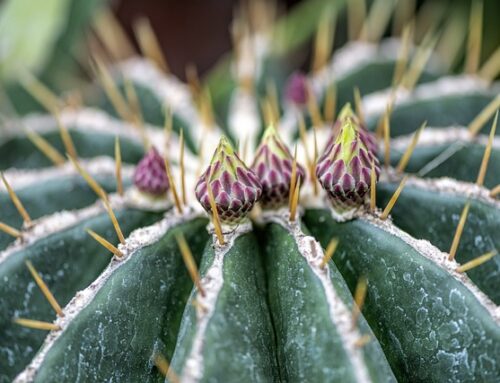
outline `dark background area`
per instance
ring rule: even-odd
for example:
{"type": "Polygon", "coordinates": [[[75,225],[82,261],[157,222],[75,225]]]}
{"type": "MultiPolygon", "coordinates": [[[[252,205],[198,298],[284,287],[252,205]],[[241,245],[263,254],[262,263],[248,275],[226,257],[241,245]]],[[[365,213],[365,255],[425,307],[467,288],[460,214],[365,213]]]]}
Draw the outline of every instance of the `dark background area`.
{"type": "MultiPolygon", "coordinates": [[[[157,0],[122,0],[113,2],[113,8],[117,17],[124,27],[131,41],[134,41],[132,24],[135,19],[144,15],[149,19],[159,39],[166,58],[173,73],[185,80],[185,68],[187,64],[194,63],[201,74],[206,73],[217,61],[222,55],[232,49],[230,30],[230,26],[235,10],[242,2],[238,0],[188,0],[184,1],[174,0],[161,1],[157,0]]],[[[276,0],[281,14],[301,0],[276,0]]]]}
{"type": "MultiPolygon", "coordinates": [[[[185,80],[185,66],[190,63],[195,64],[201,74],[206,73],[217,61],[220,56],[232,49],[229,28],[233,15],[233,10],[243,2],[236,0],[165,0],[121,0],[111,3],[116,15],[124,27],[131,41],[134,41],[132,26],[133,20],[145,15],[150,21],[159,39],[163,50],[173,73],[185,80]]],[[[498,24],[498,18],[500,14],[500,0],[484,0],[484,27],[483,31],[484,43],[482,54],[483,61],[500,45],[500,28],[498,24]]],[[[417,0],[417,10],[427,1],[446,3],[451,10],[459,6],[469,7],[472,0],[417,0]]],[[[345,41],[345,19],[341,16],[338,24],[335,45],[340,47],[345,41]]],[[[301,1],[298,0],[276,0],[281,15],[301,1]]],[[[309,63],[311,43],[302,52],[305,70],[309,63]]],[[[388,27],[387,35],[391,31],[388,27]]],[[[468,24],[463,26],[468,29],[468,24]]]]}

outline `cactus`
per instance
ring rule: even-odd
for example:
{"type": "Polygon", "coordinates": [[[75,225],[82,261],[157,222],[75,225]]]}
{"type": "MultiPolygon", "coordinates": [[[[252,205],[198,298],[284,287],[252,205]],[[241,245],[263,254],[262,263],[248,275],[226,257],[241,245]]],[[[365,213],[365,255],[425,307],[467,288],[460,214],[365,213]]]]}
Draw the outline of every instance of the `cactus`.
{"type": "MultiPolygon", "coordinates": [[[[232,77],[222,65],[203,89],[195,79],[185,85],[169,72],[147,23],[137,28],[144,57],[134,57],[106,66],[96,59],[96,82],[89,85],[88,107],[69,104],[35,78],[22,82],[32,103],[48,111],[20,116],[5,115],[5,133],[0,139],[0,374],[0,382],[146,381],[151,382],[313,381],[352,382],[496,382],[500,380],[500,258],[495,254],[500,247],[500,186],[500,145],[497,127],[500,85],[495,83],[498,54],[478,68],[476,50],[466,51],[467,75],[450,75],[451,52],[431,34],[413,46],[409,26],[392,38],[380,39],[394,5],[381,1],[362,27],[355,23],[358,10],[349,8],[353,41],[331,53],[331,28],[342,6],[317,6],[319,2],[301,4],[281,21],[241,19],[234,25],[252,25],[236,32],[235,54],[231,58],[232,77]],[[286,65],[297,40],[280,40],[299,19],[304,35],[318,25],[312,73],[295,72],[286,65]]],[[[266,2],[250,3],[261,16],[273,14],[266,2]]],[[[403,12],[394,12],[395,25],[401,25],[403,12]]]]}

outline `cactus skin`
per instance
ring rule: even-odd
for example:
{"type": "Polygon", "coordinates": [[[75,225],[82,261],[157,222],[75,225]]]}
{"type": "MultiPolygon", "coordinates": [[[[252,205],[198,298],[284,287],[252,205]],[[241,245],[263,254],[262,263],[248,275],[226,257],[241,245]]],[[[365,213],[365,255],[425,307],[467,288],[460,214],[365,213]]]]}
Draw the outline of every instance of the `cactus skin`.
{"type": "MultiPolygon", "coordinates": [[[[5,141],[0,141],[0,170],[5,170],[10,168],[25,169],[37,169],[47,167],[52,165],[49,159],[39,151],[35,149],[32,143],[26,136],[15,136],[5,141]]],[[[115,137],[107,133],[86,132],[82,130],[73,130],[71,125],[67,126],[71,131],[71,136],[74,143],[75,147],[79,148],[78,154],[80,158],[86,158],[90,159],[105,155],[113,157],[115,137]]],[[[134,164],[138,162],[144,154],[143,145],[139,142],[121,137],[120,142],[122,153],[122,160],[126,163],[134,164]]],[[[58,150],[63,154],[65,150],[59,131],[55,130],[40,134],[58,150]]],[[[56,123],[53,128],[57,128],[56,123]]]]}
{"type": "MultiPolygon", "coordinates": [[[[377,181],[380,170],[373,131],[381,117],[380,101],[392,86],[399,55],[393,38],[376,44],[349,43],[319,71],[305,75],[297,71],[283,87],[281,52],[273,51],[275,41],[265,41],[256,52],[245,52],[246,42],[233,58],[232,68],[256,68],[233,78],[227,71],[219,71],[212,96],[217,109],[212,127],[207,110],[196,110],[199,95],[169,73],[159,72],[152,57],[119,63],[115,84],[137,120],[149,124],[141,135],[114,110],[114,103],[88,100],[106,111],[60,106],[79,159],[106,156],[112,172],[91,174],[105,189],[126,239],[121,245],[102,202],[95,202],[98,213],[54,232],[40,223],[47,218],[53,223],[80,216],[62,209],[81,209],[97,200],[96,194],[64,166],[57,167],[20,131],[7,128],[0,140],[0,166],[9,180],[22,187],[13,187],[34,221],[31,230],[23,221],[0,182],[0,220],[20,231],[21,239],[0,234],[0,270],[0,383],[57,382],[63,381],[168,382],[197,383],[218,381],[447,382],[500,382],[499,255],[465,273],[458,271],[461,265],[499,247],[500,204],[492,189],[498,184],[499,151],[497,131],[483,187],[475,184],[487,140],[488,126],[471,138],[466,127],[496,95],[497,86],[475,85],[471,74],[465,95],[461,76],[455,79],[428,64],[413,91],[395,99],[390,120],[392,138],[407,135],[391,141],[391,165],[396,167],[414,131],[426,120],[429,126],[422,134],[404,172],[384,171],[377,185],[375,210],[367,206],[372,160],[377,181]],[[311,123],[326,121],[329,126],[315,126],[322,159],[313,158],[332,203],[324,198],[299,164],[296,171],[302,187],[289,199],[292,157],[275,133],[267,132],[259,149],[242,140],[232,125],[227,134],[256,158],[248,169],[223,137],[211,164],[205,157],[222,135],[228,116],[260,121],[258,106],[262,98],[267,121],[244,135],[253,144],[271,120],[290,147],[298,145],[295,113],[304,113],[306,144],[313,135],[311,123]],[[462,147],[423,176],[411,175],[387,219],[378,218],[406,173],[417,173],[458,140],[462,147]],[[173,113],[166,156],[172,169],[172,185],[165,176],[164,161],[155,151],[145,154],[144,142],[162,143],[166,109],[173,113]],[[64,317],[57,317],[23,263],[30,260],[64,309],[64,317]],[[119,135],[125,185],[123,196],[113,194],[115,134],[119,135]],[[464,204],[471,204],[454,263],[447,257],[464,204]],[[49,333],[22,326],[11,320],[23,317],[61,326],[49,333]],[[253,108],[239,110],[227,101],[243,90],[253,108]],[[353,86],[362,94],[363,122],[351,109],[353,86]],[[28,185],[23,170],[44,168],[56,176],[42,183],[32,171],[28,185]],[[161,198],[143,198],[128,187],[133,183],[131,166],[140,162],[136,189],[161,198]],[[210,234],[211,202],[225,227],[215,226],[216,236],[210,234]],[[91,228],[111,245],[104,248],[84,231],[91,228]],[[443,81],[429,82],[446,75],[445,94],[428,92],[429,86],[439,89],[443,81]],[[367,280],[365,302],[355,294],[360,280],[367,280]],[[192,264],[178,243],[181,233],[192,254],[192,264]],[[327,250],[336,238],[339,242],[331,260],[326,259],[327,250]],[[163,356],[171,367],[168,376],[155,356],[163,356]],[[354,319],[354,294],[361,307],[360,316],[354,319]],[[185,152],[180,150],[179,130],[184,129],[185,152]],[[344,106],[333,122],[334,104],[344,106]],[[262,202],[263,211],[249,212],[257,202],[262,202]],[[307,80],[316,95],[309,100],[307,80]],[[210,165],[199,181],[200,166],[210,165]],[[309,117],[311,109],[325,116],[309,117]],[[352,57],[339,66],[338,58],[352,57]],[[133,88],[139,103],[133,105],[133,88]],[[207,213],[200,209],[193,192],[207,213]],[[350,210],[357,214],[336,214],[350,210]]],[[[64,157],[66,147],[56,123],[48,116],[20,121],[48,141],[64,157]]],[[[322,13],[321,7],[305,2],[310,12],[299,12],[300,24],[286,30],[304,30],[320,22],[303,19],[311,12],[322,13]]],[[[248,30],[259,44],[269,34],[254,30],[249,21],[248,30]]],[[[246,38],[247,22],[243,19],[242,38],[246,38]]],[[[88,94],[105,95],[101,88],[88,94]]]]}
{"type": "MultiPolygon", "coordinates": [[[[49,286],[61,305],[67,304],[76,293],[90,284],[105,268],[109,262],[109,252],[96,242],[88,240],[85,230],[91,229],[101,234],[111,241],[117,241],[110,221],[106,213],[102,213],[81,221],[77,225],[45,237],[16,252],[3,263],[0,272],[0,292],[3,298],[0,304],[0,324],[2,328],[0,335],[0,346],[16,345],[13,351],[9,353],[9,358],[0,358],[0,381],[11,381],[33,357],[45,338],[45,334],[37,330],[20,327],[12,322],[12,317],[33,317],[39,320],[52,321],[53,311],[39,291],[31,288],[33,281],[26,268],[24,261],[31,261],[44,278],[50,275],[49,286]],[[19,304],[19,293],[27,302],[26,306],[19,304]],[[12,378],[6,379],[6,375],[12,378]]],[[[125,236],[137,227],[149,225],[159,219],[161,214],[127,209],[115,211],[125,236]]]]}
{"type": "MultiPolygon", "coordinates": [[[[215,261],[216,256],[212,239],[208,242],[201,260],[200,271],[203,277],[212,269],[218,269],[222,276],[222,282],[205,331],[201,333],[202,345],[199,362],[204,373],[199,381],[254,381],[259,382],[276,381],[279,377],[275,355],[274,333],[266,297],[264,270],[259,254],[259,246],[255,234],[246,233],[237,234],[231,247],[218,251],[224,253],[220,261],[215,261]],[[253,307],[250,311],[238,310],[237,307],[253,307]],[[255,363],[247,363],[249,354],[255,363]]],[[[193,302],[202,302],[198,291],[193,290],[184,312],[175,352],[172,358],[172,368],[183,378],[196,375],[193,366],[186,363],[194,348],[194,338],[198,328],[200,310],[211,310],[193,302]]]]}
{"type": "MultiPolygon", "coordinates": [[[[326,247],[333,233],[343,238],[333,259],[352,292],[360,276],[365,275],[373,286],[373,295],[369,293],[366,300],[364,313],[373,330],[382,344],[396,376],[405,376],[408,381],[449,381],[449,364],[452,359],[460,358],[461,349],[467,348],[469,362],[480,364],[485,355],[498,355],[500,344],[490,340],[500,338],[500,327],[491,316],[487,315],[484,308],[460,282],[453,278],[445,277],[446,273],[416,251],[401,239],[364,220],[357,220],[341,223],[335,222],[328,211],[316,209],[307,212],[304,221],[315,237],[326,247]],[[429,370],[428,365],[434,365],[436,369],[429,370]],[[410,327],[412,335],[408,336],[410,327]]],[[[487,370],[475,373],[464,363],[457,363],[452,371],[457,381],[474,381],[474,377],[481,381],[494,382],[500,375],[500,367],[492,365],[487,370]]]]}
{"type": "Polygon", "coordinates": [[[162,377],[156,369],[146,368],[150,363],[150,356],[155,352],[160,352],[165,355],[172,355],[183,308],[189,292],[191,284],[175,241],[175,235],[181,233],[189,240],[194,257],[198,260],[209,235],[205,229],[207,219],[196,219],[178,225],[170,230],[153,245],[141,249],[108,280],[104,284],[91,304],[71,325],[47,357],[51,362],[44,365],[37,376],[36,382],[52,382],[55,376],[64,381],[91,380],[96,376],[106,376],[110,379],[136,381],[159,381],[162,377]],[[135,356],[125,348],[115,349],[116,357],[108,358],[106,362],[100,361],[100,354],[108,349],[114,349],[117,340],[132,339],[130,347],[137,351],[135,356]],[[140,337],[134,337],[137,321],[150,324],[142,329],[140,337]],[[79,371],[78,366],[79,360],[88,364],[89,368],[84,371],[79,371]],[[84,351],[70,346],[76,341],[82,345],[88,345],[84,351]],[[114,335],[102,337],[105,333],[114,335]],[[157,294],[149,294],[153,290],[157,294]]]}
{"type": "Polygon", "coordinates": [[[164,160],[158,152],[153,146],[150,150],[137,165],[134,175],[134,183],[137,188],[143,192],[155,196],[160,196],[165,194],[169,188],[169,181],[167,176],[165,164],[164,160]]]}
{"type": "MultiPolygon", "coordinates": [[[[278,353],[281,369],[281,377],[286,381],[332,381],[357,382],[356,370],[344,367],[352,363],[341,338],[340,330],[332,320],[328,310],[329,306],[324,289],[312,267],[301,254],[293,237],[288,230],[276,223],[271,223],[264,228],[263,235],[265,239],[263,246],[268,273],[269,293],[272,312],[276,330],[278,353]],[[299,307],[302,314],[301,320],[297,322],[294,312],[299,307]],[[329,366],[319,370],[318,365],[329,366]],[[289,293],[290,288],[294,294],[289,293]]],[[[374,341],[363,347],[364,365],[372,382],[397,382],[378,342],[374,341]]],[[[352,298],[346,285],[334,263],[330,262],[328,266],[333,289],[350,311],[352,309],[352,298]]],[[[364,318],[360,317],[357,322],[361,334],[372,334],[364,318]]]]}
{"type": "MultiPolygon", "coordinates": [[[[399,227],[416,238],[426,239],[443,251],[448,251],[455,229],[453,217],[458,217],[468,200],[467,196],[460,196],[450,192],[431,190],[407,184],[391,214],[395,223],[399,227]]],[[[480,199],[472,199],[467,224],[464,230],[464,236],[460,243],[456,258],[458,262],[462,264],[472,260],[479,254],[483,254],[500,247],[500,236],[498,236],[498,228],[500,224],[500,214],[493,204],[480,199]],[[479,242],[475,233],[481,232],[481,241],[479,242]]],[[[495,304],[500,304],[500,291],[497,284],[498,272],[500,268],[500,257],[496,256],[489,261],[491,267],[478,267],[469,271],[468,275],[475,284],[490,297],[495,304]]],[[[396,183],[384,183],[379,184],[377,188],[377,198],[379,206],[385,206],[397,187],[396,183]]]]}
{"type": "MultiPolygon", "coordinates": [[[[260,202],[264,208],[276,208],[281,206],[287,202],[289,197],[291,177],[292,177],[293,157],[279,136],[279,134],[273,126],[269,126],[266,130],[264,134],[251,167],[257,176],[262,186],[262,197],[260,202]]],[[[303,166],[297,163],[296,174],[300,183],[305,182],[305,170],[303,166]]]]}
{"type": "Polygon", "coordinates": [[[359,207],[363,204],[366,195],[370,189],[371,181],[370,175],[373,162],[377,180],[380,173],[379,163],[375,151],[375,145],[370,134],[360,125],[359,120],[350,110],[350,106],[346,106],[340,114],[338,120],[334,123],[332,137],[327,144],[323,154],[319,157],[316,169],[316,174],[319,181],[328,194],[334,208],[340,211],[344,211],[359,207]]]}
{"type": "Polygon", "coordinates": [[[208,187],[212,188],[211,189],[217,210],[222,222],[228,224],[235,224],[240,222],[253,207],[255,203],[259,200],[262,194],[262,187],[259,181],[255,175],[241,160],[235,152],[228,140],[223,136],[213,156],[210,164],[201,176],[195,188],[195,193],[198,200],[202,206],[207,212],[211,213],[210,197],[208,187]]]}

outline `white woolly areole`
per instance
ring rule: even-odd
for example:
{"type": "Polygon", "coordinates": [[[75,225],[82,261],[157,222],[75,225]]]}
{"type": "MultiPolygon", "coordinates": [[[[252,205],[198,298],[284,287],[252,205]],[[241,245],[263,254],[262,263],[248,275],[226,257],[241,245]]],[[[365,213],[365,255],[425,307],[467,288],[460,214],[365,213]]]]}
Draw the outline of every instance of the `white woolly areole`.
{"type": "MultiPolygon", "coordinates": [[[[170,134],[167,144],[163,128],[162,130],[151,125],[145,124],[143,128],[131,124],[113,117],[100,110],[91,108],[81,108],[77,109],[64,109],[60,114],[61,123],[70,131],[79,131],[83,133],[91,133],[93,132],[126,138],[140,145],[143,145],[143,139],[141,129],[143,129],[148,141],[162,154],[168,153],[170,159],[174,161],[178,160],[180,148],[179,137],[175,134],[170,134]]],[[[0,144],[5,141],[13,137],[25,136],[24,128],[34,131],[40,134],[58,131],[59,129],[57,122],[53,116],[45,114],[31,114],[21,119],[7,121],[6,126],[6,134],[0,140],[0,144]]],[[[186,145],[185,156],[185,163],[187,168],[196,161],[197,157],[193,155],[186,145]]]]}
{"type": "MultiPolygon", "coordinates": [[[[139,128],[127,122],[115,118],[100,110],[93,108],[84,107],[76,109],[71,108],[67,108],[61,111],[59,115],[61,122],[69,131],[74,130],[80,131],[84,133],[94,132],[129,138],[131,140],[138,142],[142,142],[142,140],[139,128]]],[[[6,127],[7,133],[4,138],[7,139],[12,137],[25,136],[23,128],[35,131],[41,134],[49,132],[58,131],[59,129],[56,119],[51,114],[44,114],[32,113],[20,119],[7,121],[6,127]]],[[[160,129],[154,128],[150,125],[145,125],[144,129],[152,141],[155,142],[159,135],[164,133],[160,129]]]]}
{"type": "Polygon", "coordinates": [[[218,244],[217,237],[212,235],[215,251],[213,262],[200,282],[206,295],[198,293],[196,296],[197,305],[196,318],[196,327],[190,352],[183,368],[181,380],[184,383],[194,383],[199,381],[203,376],[204,363],[203,362],[203,349],[205,340],[205,336],[208,324],[213,315],[219,294],[224,284],[223,274],[224,258],[225,254],[232,248],[236,239],[242,235],[252,230],[251,222],[247,221],[232,231],[224,235],[226,243],[222,246],[218,244]]]}
{"type": "MultiPolygon", "coordinates": [[[[5,171],[4,175],[10,185],[14,190],[19,189],[50,180],[79,174],[75,168],[69,161],[62,165],[40,169],[19,169],[11,168],[5,171]]],[[[79,162],[86,171],[92,175],[99,175],[109,177],[115,177],[115,160],[106,156],[99,156],[91,159],[80,159],[79,162]]],[[[133,171],[133,167],[126,164],[122,164],[122,178],[128,178],[132,177],[133,171]]],[[[4,184],[0,182],[0,191],[6,192],[4,184]]]]}
{"type": "Polygon", "coordinates": [[[257,100],[252,92],[240,87],[233,94],[230,103],[230,112],[228,118],[229,128],[239,144],[247,146],[246,151],[253,152],[257,145],[257,138],[261,129],[261,123],[259,117],[259,112],[257,100]]]}
{"type": "MultiPolygon", "coordinates": [[[[483,133],[475,136],[471,134],[467,127],[460,126],[451,126],[446,128],[432,127],[427,127],[421,132],[416,148],[448,144],[452,144],[457,142],[472,143],[477,143],[483,145],[487,145],[489,139],[488,135],[490,131],[485,128],[483,133]]],[[[413,138],[413,134],[409,134],[391,139],[390,145],[390,149],[400,152],[404,152],[410,144],[413,138]]],[[[500,149],[500,136],[495,136],[492,143],[492,147],[496,149],[500,149]]],[[[382,153],[384,149],[384,145],[381,141],[380,148],[382,153]]]]}
{"type": "Polygon", "coordinates": [[[65,317],[59,317],[53,322],[62,329],[51,331],[46,338],[43,345],[29,365],[18,375],[14,381],[16,383],[25,383],[33,381],[47,354],[60,336],[64,333],[65,330],[78,315],[78,314],[90,304],[96,295],[115,271],[131,259],[137,251],[160,240],[167,232],[171,228],[198,217],[198,214],[189,211],[182,215],[178,215],[175,213],[169,213],[160,221],[150,226],[138,229],[132,232],[130,236],[126,239],[125,244],[119,244],[118,248],[124,256],[118,259],[115,255],[107,267],[93,283],[83,290],[77,293],[66,306],[63,311],[65,317]]]}
{"type": "MultiPolygon", "coordinates": [[[[411,92],[403,88],[397,88],[395,95],[394,106],[400,106],[419,101],[429,100],[452,95],[463,95],[490,92],[494,95],[493,90],[488,90],[488,84],[483,80],[477,77],[468,75],[460,75],[458,76],[445,76],[433,82],[426,83],[419,85],[411,92]]],[[[385,112],[387,106],[392,94],[392,88],[387,89],[364,96],[362,101],[363,109],[366,118],[377,116],[385,112]]]]}
{"type": "MultiPolygon", "coordinates": [[[[106,211],[101,201],[98,201],[90,206],[79,210],[67,211],[61,211],[38,219],[34,221],[32,226],[28,230],[23,231],[22,236],[17,239],[3,251],[0,254],[0,264],[4,261],[11,255],[29,246],[35,242],[54,233],[67,229],[86,219],[96,216],[106,211]]],[[[109,198],[113,210],[119,209],[125,207],[125,200],[117,195],[110,195],[109,198]]]]}
{"type": "Polygon", "coordinates": [[[357,327],[352,325],[353,318],[352,312],[338,295],[331,281],[329,266],[321,267],[324,254],[322,247],[313,237],[305,235],[301,230],[299,221],[290,222],[288,218],[288,209],[281,209],[278,211],[263,213],[262,222],[271,222],[279,224],[288,232],[292,235],[296,243],[300,254],[307,262],[311,269],[321,282],[328,306],[331,321],[335,328],[342,342],[345,351],[352,365],[354,374],[357,382],[363,383],[372,381],[366,365],[364,361],[363,351],[361,347],[357,346],[357,342],[361,339],[362,335],[357,327]]]}
{"type": "MultiPolygon", "coordinates": [[[[84,220],[94,217],[107,211],[101,200],[98,200],[90,206],[81,209],[73,210],[64,210],[45,216],[33,221],[31,226],[22,231],[22,235],[0,253],[0,264],[5,261],[8,257],[25,248],[31,245],[35,242],[50,235],[67,229],[75,225],[84,220]]],[[[127,189],[123,197],[116,194],[112,194],[108,195],[109,202],[111,207],[114,211],[119,209],[132,208],[154,211],[159,210],[157,205],[147,201],[138,202],[131,198],[131,194],[127,189]]]]}
{"type": "Polygon", "coordinates": [[[243,79],[248,78],[253,79],[260,78],[262,71],[262,63],[269,51],[271,42],[268,35],[264,33],[255,33],[253,34],[247,34],[240,39],[238,50],[238,61],[232,63],[232,68],[233,76],[238,79],[243,79]]]}
{"type": "Polygon", "coordinates": [[[163,72],[153,63],[147,59],[139,58],[136,57],[128,60],[118,65],[117,70],[122,72],[126,78],[130,79],[135,83],[139,84],[150,90],[159,100],[163,101],[165,106],[172,109],[172,111],[188,123],[191,124],[196,118],[197,113],[193,105],[193,101],[188,87],[174,76],[163,72]]]}
{"type": "MultiPolygon", "coordinates": [[[[117,68],[122,71],[125,76],[148,89],[160,100],[178,116],[188,124],[184,128],[189,133],[196,144],[201,143],[207,139],[210,141],[215,132],[219,138],[222,130],[216,125],[212,126],[207,126],[199,114],[195,106],[190,90],[187,86],[172,75],[163,73],[155,64],[146,59],[136,58],[125,61],[117,68]]],[[[170,137],[176,142],[174,146],[178,146],[178,138],[174,135],[170,137]]]]}
{"type": "MultiPolygon", "coordinates": [[[[481,202],[489,204],[500,210],[500,200],[491,197],[488,189],[482,186],[472,183],[461,181],[451,178],[446,177],[436,178],[421,178],[409,174],[405,186],[412,186],[427,191],[450,194],[461,197],[468,198],[472,198],[481,202]]],[[[382,170],[380,177],[379,182],[400,182],[402,178],[402,175],[397,173],[393,168],[386,170],[382,170]]]]}

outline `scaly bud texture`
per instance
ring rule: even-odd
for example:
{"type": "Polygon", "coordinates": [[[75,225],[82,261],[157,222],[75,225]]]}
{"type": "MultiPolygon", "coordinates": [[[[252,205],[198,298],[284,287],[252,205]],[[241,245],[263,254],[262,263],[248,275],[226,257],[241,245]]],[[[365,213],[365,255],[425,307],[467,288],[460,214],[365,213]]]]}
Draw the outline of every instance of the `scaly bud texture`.
{"type": "MultiPolygon", "coordinates": [[[[264,208],[276,208],[286,203],[289,197],[293,158],[290,152],[281,139],[273,126],[269,126],[265,132],[251,168],[254,171],[262,185],[262,196],[261,203],[264,208]]],[[[303,182],[305,178],[305,170],[301,165],[297,164],[297,175],[299,182],[303,182]]]]}
{"type": "Polygon", "coordinates": [[[222,222],[228,224],[235,224],[242,220],[260,198],[262,193],[262,187],[254,172],[245,165],[238,156],[226,138],[222,137],[209,166],[201,176],[195,188],[195,193],[198,200],[206,211],[211,213],[210,198],[208,188],[209,184],[212,192],[219,216],[222,222]]]}
{"type": "Polygon", "coordinates": [[[301,72],[295,72],[291,74],[286,83],[284,95],[287,102],[300,106],[306,105],[307,101],[307,79],[306,75],[301,72]]]}
{"type": "Polygon", "coordinates": [[[162,157],[154,147],[141,159],[136,168],[134,175],[134,183],[137,188],[143,192],[156,196],[160,196],[166,193],[170,185],[169,184],[164,161],[162,157]]]}
{"type": "Polygon", "coordinates": [[[341,112],[334,126],[333,136],[329,141],[324,152],[318,161],[316,168],[316,174],[320,183],[328,193],[334,207],[339,211],[343,211],[358,207],[364,202],[364,198],[370,188],[371,165],[373,161],[377,178],[380,172],[379,162],[375,155],[376,144],[370,133],[363,129],[357,118],[352,112],[350,106],[346,105],[341,112]]]}
{"type": "Polygon", "coordinates": [[[339,114],[338,118],[335,122],[333,126],[333,130],[332,134],[329,139],[325,148],[328,148],[333,142],[338,135],[340,131],[343,121],[348,118],[351,119],[358,128],[360,138],[364,145],[372,152],[375,157],[378,152],[378,148],[375,136],[371,132],[367,130],[364,124],[360,121],[358,117],[353,111],[350,103],[347,103],[342,109],[339,114]]]}

